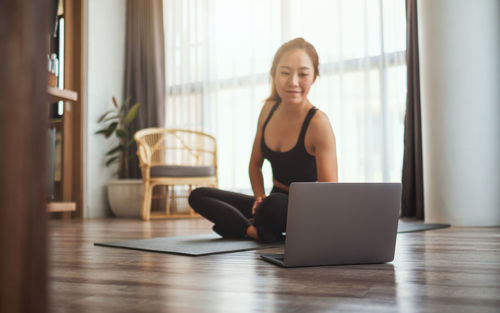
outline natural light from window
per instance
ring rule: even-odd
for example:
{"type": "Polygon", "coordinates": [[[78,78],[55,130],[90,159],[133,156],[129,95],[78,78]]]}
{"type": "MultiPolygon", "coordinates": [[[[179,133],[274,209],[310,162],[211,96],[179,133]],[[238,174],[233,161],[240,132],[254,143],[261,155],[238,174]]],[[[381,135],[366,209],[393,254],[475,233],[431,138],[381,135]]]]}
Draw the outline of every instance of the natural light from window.
{"type": "MultiPolygon", "coordinates": [[[[308,96],[312,103],[328,114],[336,135],[339,164],[339,181],[347,182],[400,181],[403,150],[403,127],[406,91],[405,38],[405,3],[398,0],[220,0],[164,0],[166,51],[167,93],[166,127],[198,129],[214,135],[218,140],[219,186],[225,189],[249,190],[248,165],[259,112],[270,91],[268,74],[274,53],[283,42],[298,37],[303,37],[315,46],[320,57],[320,75],[308,96]]],[[[264,166],[265,186],[271,187],[271,172],[267,161],[264,166]]]]}

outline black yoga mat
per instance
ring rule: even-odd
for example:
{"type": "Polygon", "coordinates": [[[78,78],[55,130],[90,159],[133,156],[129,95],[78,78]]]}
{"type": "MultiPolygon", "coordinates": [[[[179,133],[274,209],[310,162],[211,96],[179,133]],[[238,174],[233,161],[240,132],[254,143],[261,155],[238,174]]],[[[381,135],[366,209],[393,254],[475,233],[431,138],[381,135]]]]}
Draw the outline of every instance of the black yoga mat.
{"type": "MultiPolygon", "coordinates": [[[[203,234],[197,235],[178,237],[163,237],[147,239],[129,240],[101,243],[95,243],[94,245],[99,246],[112,247],[164,253],[192,256],[200,256],[214,254],[253,250],[283,246],[282,242],[264,244],[256,242],[252,240],[234,239],[224,239],[216,234],[203,234]]],[[[421,222],[405,221],[400,220],[398,226],[398,233],[413,232],[434,229],[449,227],[447,224],[425,224],[421,222]]]]}
{"type": "Polygon", "coordinates": [[[421,231],[437,229],[450,227],[450,225],[448,224],[426,224],[420,221],[409,221],[399,220],[398,227],[398,233],[418,232],[421,231]]]}
{"type": "Polygon", "coordinates": [[[93,245],[101,246],[140,250],[175,254],[191,256],[199,256],[222,253],[261,249],[282,246],[282,242],[263,244],[253,240],[239,239],[224,239],[215,234],[207,234],[177,237],[163,237],[147,239],[118,241],[103,243],[96,243],[93,245]]]}

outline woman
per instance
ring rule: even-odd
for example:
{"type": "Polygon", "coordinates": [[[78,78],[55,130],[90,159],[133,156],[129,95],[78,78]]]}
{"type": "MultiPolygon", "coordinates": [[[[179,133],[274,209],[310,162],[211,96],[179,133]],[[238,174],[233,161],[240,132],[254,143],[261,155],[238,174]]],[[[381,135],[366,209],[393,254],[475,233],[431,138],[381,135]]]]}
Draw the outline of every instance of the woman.
{"type": "Polygon", "coordinates": [[[225,238],[242,238],[249,237],[262,242],[270,242],[283,239],[281,234],[286,230],[286,220],[289,185],[293,182],[337,182],[337,162],[335,137],[327,116],[311,104],[307,98],[308,92],[319,74],[319,61],[315,48],[302,38],[296,38],[282,45],[275,54],[271,70],[272,90],[261,111],[249,166],[249,174],[254,196],[219,190],[214,188],[198,188],[191,193],[188,201],[194,210],[214,223],[213,230],[225,238]],[[273,171],[273,188],[269,196],[265,196],[261,166],[265,158],[269,160],[273,171]]]}

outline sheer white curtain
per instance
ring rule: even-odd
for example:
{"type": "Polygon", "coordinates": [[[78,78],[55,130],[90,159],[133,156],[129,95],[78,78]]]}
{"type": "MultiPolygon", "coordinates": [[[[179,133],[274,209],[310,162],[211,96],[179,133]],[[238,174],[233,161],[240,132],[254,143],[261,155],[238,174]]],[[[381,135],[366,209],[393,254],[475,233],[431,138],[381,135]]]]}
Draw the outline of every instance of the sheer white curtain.
{"type": "MultiPolygon", "coordinates": [[[[339,181],[400,181],[403,149],[403,127],[406,85],[405,44],[405,1],[394,0],[180,0],[164,0],[167,90],[165,127],[197,129],[210,133],[218,139],[219,175],[220,187],[227,189],[250,189],[247,169],[259,112],[270,91],[268,74],[274,53],[282,43],[296,37],[303,37],[315,46],[320,57],[320,76],[312,88],[309,97],[312,103],[328,114],[338,141],[339,181]]],[[[264,166],[265,186],[271,187],[271,172],[267,161],[264,166]]]]}

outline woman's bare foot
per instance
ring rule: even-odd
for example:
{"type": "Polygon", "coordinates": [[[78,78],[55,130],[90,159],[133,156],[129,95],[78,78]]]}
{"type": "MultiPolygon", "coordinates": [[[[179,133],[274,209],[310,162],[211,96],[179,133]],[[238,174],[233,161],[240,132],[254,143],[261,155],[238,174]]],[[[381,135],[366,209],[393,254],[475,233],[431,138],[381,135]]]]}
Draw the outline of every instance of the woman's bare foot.
{"type": "Polygon", "coordinates": [[[257,241],[259,241],[258,232],[257,234],[257,230],[254,225],[250,225],[247,229],[246,234],[250,237],[257,241]]]}

